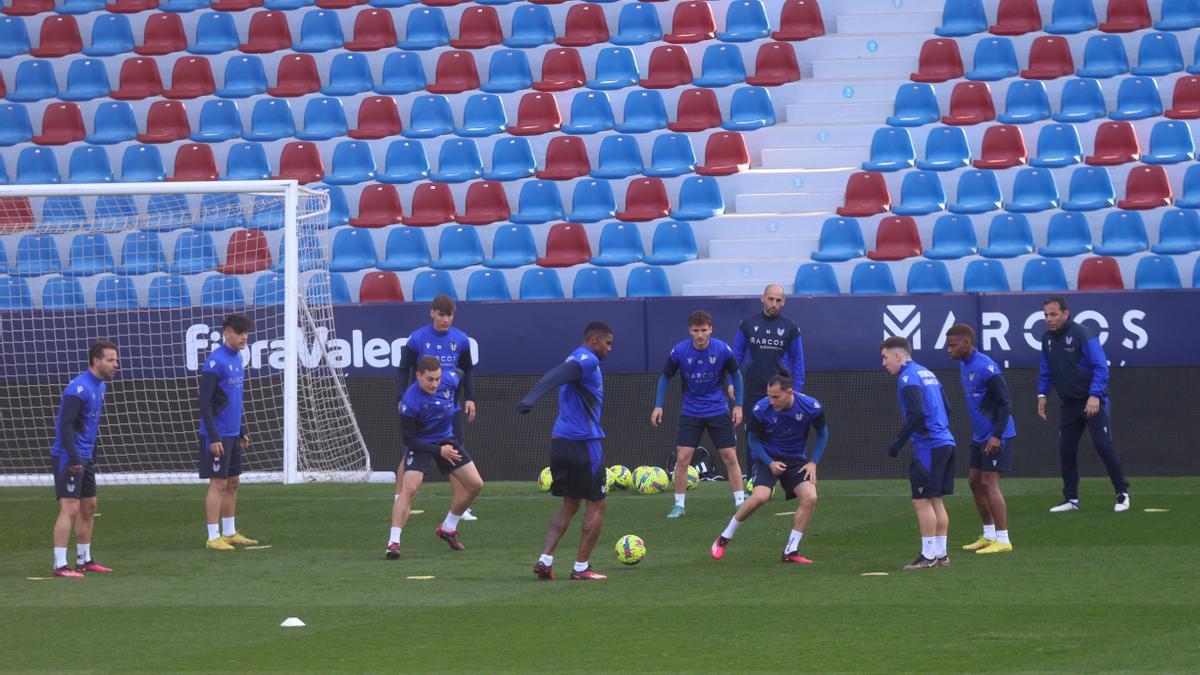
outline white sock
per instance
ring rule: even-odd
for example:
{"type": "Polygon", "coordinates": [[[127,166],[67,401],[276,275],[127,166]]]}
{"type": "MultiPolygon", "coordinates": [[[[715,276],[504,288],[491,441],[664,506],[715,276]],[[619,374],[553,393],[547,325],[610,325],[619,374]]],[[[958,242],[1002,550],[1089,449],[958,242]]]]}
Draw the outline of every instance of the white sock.
{"type": "Polygon", "coordinates": [[[220,538],[219,525],[215,523],[207,523],[208,534],[208,538],[210,541],[215,539],[220,538]]]}
{"type": "Polygon", "coordinates": [[[685,505],[686,494],[680,494],[676,493],[678,494],[674,494],[675,505],[683,509],[685,505]]]}
{"type": "Polygon", "coordinates": [[[576,572],[581,572],[586,571],[589,567],[589,562],[585,561],[581,562],[576,560],[574,563],[573,570],[576,572]]]}
{"type": "Polygon", "coordinates": [[[400,495],[398,493],[394,495],[394,502],[398,500],[400,495]]]}
{"type": "Polygon", "coordinates": [[[936,557],[935,552],[935,537],[922,537],[921,541],[922,543],[922,547],[921,551],[924,558],[933,560],[936,557]]]}
{"type": "Polygon", "coordinates": [[[221,520],[222,532],[224,536],[233,536],[236,532],[235,521],[235,517],[222,517],[221,520]]]}
{"type": "Polygon", "coordinates": [[[55,559],[54,567],[57,568],[63,567],[67,565],[67,547],[54,547],[54,561],[55,559]]]}
{"type": "Polygon", "coordinates": [[[1003,544],[1010,544],[1009,535],[1008,530],[996,530],[996,540],[1003,544]]]}
{"type": "Polygon", "coordinates": [[[554,558],[552,555],[542,554],[539,557],[539,562],[548,567],[553,565],[554,558]]]}
{"type": "Polygon", "coordinates": [[[83,544],[77,543],[77,563],[82,564],[91,560],[90,548],[90,544],[83,544]]]}
{"type": "Polygon", "coordinates": [[[995,541],[997,537],[997,533],[996,528],[994,524],[983,524],[983,537],[989,541],[995,541]]]}
{"type": "Polygon", "coordinates": [[[452,532],[456,531],[457,526],[462,516],[452,514],[452,512],[448,512],[442,524],[442,529],[446,531],[452,532]]]}
{"type": "Polygon", "coordinates": [[[796,552],[804,533],[793,529],[790,533],[787,542],[784,552],[786,554],[790,554],[796,552]]]}
{"type": "Polygon", "coordinates": [[[745,493],[743,489],[738,491],[733,491],[732,493],[735,507],[740,507],[745,500],[745,493]]]}
{"type": "Polygon", "coordinates": [[[394,543],[398,543],[400,539],[402,528],[398,527],[391,527],[390,532],[388,543],[390,544],[394,543]]]}
{"type": "Polygon", "coordinates": [[[733,537],[741,523],[734,516],[730,521],[721,536],[727,539],[731,539],[733,537]]]}
{"type": "Polygon", "coordinates": [[[935,555],[939,558],[947,556],[947,536],[935,536],[935,555]]]}

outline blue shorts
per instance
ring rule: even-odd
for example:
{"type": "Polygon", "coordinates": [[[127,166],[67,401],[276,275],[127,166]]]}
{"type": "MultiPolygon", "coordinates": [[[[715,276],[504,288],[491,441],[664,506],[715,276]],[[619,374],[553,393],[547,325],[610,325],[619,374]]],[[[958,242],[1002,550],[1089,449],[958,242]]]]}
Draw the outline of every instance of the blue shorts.
{"type": "Polygon", "coordinates": [[[1012,469],[1012,451],[1010,438],[1001,439],[1001,447],[995,454],[987,455],[984,451],[987,442],[971,442],[969,458],[969,467],[983,472],[1010,473],[1012,469]]]}
{"type": "Polygon", "coordinates": [[[773,488],[777,481],[781,486],[785,495],[785,501],[796,497],[795,489],[804,482],[811,482],[811,477],[802,468],[808,461],[805,457],[797,460],[790,460],[785,462],[786,468],[784,472],[777,476],[771,472],[769,467],[758,463],[754,466],[753,475],[754,488],[761,486],[773,488]]]}
{"type": "Polygon", "coordinates": [[[736,447],[737,441],[731,417],[727,413],[705,417],[694,417],[684,415],[680,417],[676,443],[676,447],[693,448],[699,447],[701,441],[706,430],[716,449],[736,447]]]}
{"type": "Polygon", "coordinates": [[[238,477],[242,472],[242,459],[244,451],[239,437],[222,437],[221,441],[224,449],[222,456],[214,456],[209,449],[210,443],[206,437],[201,436],[198,441],[198,476],[203,479],[238,477]]]}
{"type": "Polygon", "coordinates": [[[592,501],[601,501],[606,498],[607,478],[599,439],[578,440],[574,439],[551,438],[550,467],[553,481],[550,492],[555,496],[592,501]]]}
{"type": "Polygon", "coordinates": [[[937,498],[953,494],[954,474],[954,461],[955,447],[951,445],[934,448],[929,451],[930,460],[928,469],[915,455],[910,464],[910,480],[912,499],[918,499],[937,498]]]}
{"type": "Polygon", "coordinates": [[[439,454],[435,455],[422,452],[414,452],[410,449],[406,451],[404,462],[404,470],[413,470],[428,473],[432,464],[436,465],[442,475],[446,475],[474,461],[463,447],[456,447],[461,456],[458,462],[448,461],[439,454]]]}
{"type": "Polygon", "coordinates": [[[92,460],[80,458],[82,469],[80,473],[73,473],[68,471],[69,457],[54,457],[54,470],[55,494],[57,499],[79,499],[96,497],[95,469],[92,460]]]}

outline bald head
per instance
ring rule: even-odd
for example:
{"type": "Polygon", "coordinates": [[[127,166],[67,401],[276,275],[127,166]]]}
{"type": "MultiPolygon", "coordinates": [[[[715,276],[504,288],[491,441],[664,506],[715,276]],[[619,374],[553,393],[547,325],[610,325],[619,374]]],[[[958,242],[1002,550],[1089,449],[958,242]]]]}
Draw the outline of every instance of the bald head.
{"type": "Polygon", "coordinates": [[[763,312],[766,317],[773,317],[779,315],[785,302],[785,297],[783,289],[779,284],[770,284],[765,288],[761,299],[763,307],[763,312]]]}

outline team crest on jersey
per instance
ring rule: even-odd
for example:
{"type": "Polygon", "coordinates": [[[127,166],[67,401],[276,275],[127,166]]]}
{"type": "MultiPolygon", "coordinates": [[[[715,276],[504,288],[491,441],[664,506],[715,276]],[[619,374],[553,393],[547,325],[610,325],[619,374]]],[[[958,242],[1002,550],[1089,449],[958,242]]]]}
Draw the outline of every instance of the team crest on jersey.
{"type": "Polygon", "coordinates": [[[693,362],[693,358],[689,357],[687,358],[687,362],[690,366],[693,362]]]}
{"type": "Polygon", "coordinates": [[[753,328],[753,330],[756,334],[759,330],[759,326],[758,325],[754,325],[753,328]]]}
{"type": "Polygon", "coordinates": [[[1072,344],[1073,340],[1073,336],[1066,336],[1064,342],[1069,346],[1072,344]]]}
{"type": "Polygon", "coordinates": [[[449,342],[449,347],[451,351],[456,351],[458,347],[458,343],[456,342],[449,342]]]}
{"type": "Polygon", "coordinates": [[[710,355],[708,358],[710,364],[715,364],[717,359],[718,358],[714,355],[710,355]]]}
{"type": "Polygon", "coordinates": [[[975,378],[975,374],[974,372],[970,372],[968,376],[969,381],[973,381],[975,378]]]}
{"type": "Polygon", "coordinates": [[[796,414],[795,412],[795,418],[797,422],[802,421],[803,417],[803,413],[801,413],[797,412],[796,414]]]}
{"type": "Polygon", "coordinates": [[[785,333],[785,329],[781,327],[776,329],[777,334],[782,337],[785,333]]]}

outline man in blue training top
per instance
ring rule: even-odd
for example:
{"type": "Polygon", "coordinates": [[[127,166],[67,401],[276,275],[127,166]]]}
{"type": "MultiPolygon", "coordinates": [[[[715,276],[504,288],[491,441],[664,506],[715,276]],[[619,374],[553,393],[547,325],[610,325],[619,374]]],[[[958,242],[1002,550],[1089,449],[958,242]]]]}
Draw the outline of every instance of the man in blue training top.
{"type": "Polygon", "coordinates": [[[1120,458],[1112,443],[1109,413],[1109,396],[1107,359],[1098,339],[1090,329],[1072,321],[1067,301],[1061,297],[1051,297],[1043,303],[1044,318],[1048,331],[1043,337],[1039,379],[1037,387],[1039,418],[1046,420],[1046,398],[1052,386],[1058,392],[1061,403],[1059,445],[1064,501],[1049,510],[1056,513],[1079,510],[1078,446],[1085,428],[1090,431],[1094,447],[1105,467],[1116,494],[1114,512],[1124,512],[1130,508],[1129,484],[1125,476],[1120,458]]]}
{"type": "Polygon", "coordinates": [[[949,566],[949,560],[946,548],[949,520],[942,497],[953,494],[955,442],[949,430],[947,406],[942,386],[933,372],[912,360],[912,347],[906,338],[895,336],[886,339],[881,345],[882,364],[890,374],[898,376],[898,392],[904,425],[888,450],[890,457],[896,457],[903,446],[911,439],[913,454],[909,470],[912,502],[917,515],[922,543],[921,554],[903,569],[909,570],[949,566]]]}
{"type": "Polygon", "coordinates": [[[797,497],[799,504],[794,515],[793,526],[781,557],[784,563],[811,564],[811,560],[799,555],[798,548],[814,510],[817,499],[817,467],[828,440],[828,430],[822,406],[816,399],[795,392],[791,377],[785,372],[771,377],[767,389],[767,396],[756,403],[747,417],[749,430],[748,441],[756,461],[751,496],[745,500],[720,536],[713,543],[709,551],[714,559],[722,559],[728,544],[741,524],[771,497],[776,482],[781,483],[786,501],[797,497]],[[810,430],[815,432],[810,455],[808,445],[810,430]]]}
{"type": "MultiPolygon", "coordinates": [[[[476,407],[473,383],[473,365],[469,336],[461,330],[453,327],[456,309],[455,301],[446,294],[439,294],[432,300],[430,312],[431,322],[414,331],[408,338],[401,352],[401,359],[398,368],[396,398],[398,410],[402,398],[412,382],[413,372],[419,360],[424,356],[435,356],[446,370],[458,370],[463,374],[461,387],[463,400],[461,408],[470,423],[475,421],[476,407]]],[[[404,468],[403,458],[397,470],[395,495],[397,500],[402,490],[402,477],[404,468]]],[[[472,521],[477,519],[468,508],[462,516],[463,520],[472,521]]]]}
{"type": "Polygon", "coordinates": [[[52,574],[56,577],[81,578],[85,572],[109,572],[113,570],[96,562],[91,554],[91,542],[97,505],[94,461],[96,444],[107,381],[112,380],[119,367],[117,345],[104,339],[92,344],[88,350],[89,368],[74,378],[63,391],[56,422],[56,436],[51,451],[54,468],[55,493],[61,507],[53,529],[54,566],[52,574]],[[76,538],[77,558],[75,570],[68,566],[66,555],[72,529],[76,538]]]}
{"type": "Polygon", "coordinates": [[[233,551],[235,545],[254,545],[258,542],[243,535],[236,529],[235,514],[244,453],[249,449],[250,443],[243,416],[243,393],[245,373],[241,352],[246,347],[253,320],[243,314],[231,314],[222,323],[223,343],[209,355],[200,369],[198,403],[200,414],[198,450],[198,472],[200,478],[210,480],[205,502],[207,522],[207,550],[233,551]]]}
{"type": "Polygon", "coordinates": [[[674,505],[667,517],[673,519],[684,515],[689,467],[694,453],[706,430],[725,464],[736,509],[744,500],[742,476],[737,457],[735,426],[742,422],[742,375],[730,347],[712,336],[712,316],[704,311],[695,311],[689,315],[688,322],[691,339],[677,343],[670,353],[659,380],[655,403],[650,422],[656,428],[662,421],[664,403],[669,382],[676,373],[680,373],[683,391],[682,408],[677,434],[676,463],[674,473],[674,505]],[[734,395],[732,415],[720,384],[726,374],[733,380],[734,395]]]}
{"type": "Polygon", "coordinates": [[[991,358],[975,349],[975,330],[967,324],[957,323],[946,332],[946,348],[949,356],[960,363],[960,375],[967,407],[972,423],[969,482],[984,529],[980,538],[961,548],[981,554],[1007,553],[1013,550],[1009,537],[1006,504],[999,486],[1000,475],[1012,471],[1012,440],[1015,436],[1015,426],[1011,416],[1011,397],[1001,369],[991,358]]]}
{"type": "Polygon", "coordinates": [[[517,412],[527,414],[539,399],[551,389],[557,387],[559,412],[551,433],[550,469],[553,477],[551,493],[564,499],[562,505],[551,520],[542,553],[533,570],[538,579],[553,580],[553,552],[583,501],[587,502],[578,552],[571,576],[572,580],[603,580],[607,577],[592,570],[588,560],[602,528],[606,502],[606,472],[600,440],[606,437],[600,423],[604,398],[603,381],[600,363],[612,350],[613,330],[603,322],[592,322],[585,329],[582,345],[571,353],[564,363],[547,372],[517,405],[517,412]]]}
{"type": "Polygon", "coordinates": [[[403,438],[406,448],[400,495],[393,503],[391,528],[386,554],[388,560],[399,558],[399,542],[402,530],[411,512],[411,505],[433,461],[442,474],[447,475],[452,489],[452,506],[434,535],[447,542],[453,550],[465,550],[457,535],[457,526],[464,513],[483,488],[483,482],[476,466],[464,447],[455,394],[461,386],[463,377],[457,369],[443,368],[437,357],[429,355],[420,358],[416,367],[417,381],[410,386],[401,399],[400,408],[403,438]]]}

